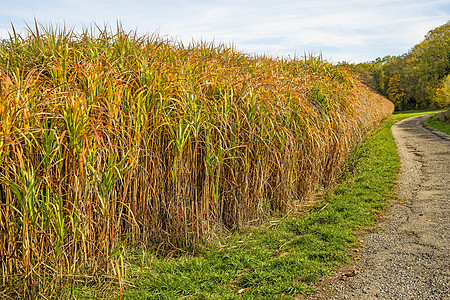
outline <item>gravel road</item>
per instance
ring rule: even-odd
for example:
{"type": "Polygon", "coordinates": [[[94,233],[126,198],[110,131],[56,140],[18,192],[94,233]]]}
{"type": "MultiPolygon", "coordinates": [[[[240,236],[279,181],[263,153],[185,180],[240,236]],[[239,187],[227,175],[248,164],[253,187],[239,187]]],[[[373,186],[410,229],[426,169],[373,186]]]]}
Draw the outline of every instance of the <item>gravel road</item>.
{"type": "Polygon", "coordinates": [[[322,291],[310,298],[315,299],[450,299],[450,154],[450,135],[438,135],[423,127],[423,123],[427,116],[421,116],[404,120],[391,127],[397,145],[402,165],[398,184],[400,200],[393,204],[386,214],[386,221],[381,224],[378,229],[362,237],[361,243],[363,247],[357,254],[360,258],[353,265],[347,266],[336,274],[325,280],[321,287],[322,291]]]}

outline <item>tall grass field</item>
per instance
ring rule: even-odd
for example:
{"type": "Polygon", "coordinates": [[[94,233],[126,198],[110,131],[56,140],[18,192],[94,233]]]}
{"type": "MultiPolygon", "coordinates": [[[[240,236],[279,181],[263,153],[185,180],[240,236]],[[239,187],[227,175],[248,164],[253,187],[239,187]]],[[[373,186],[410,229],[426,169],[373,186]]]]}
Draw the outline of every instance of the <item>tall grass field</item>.
{"type": "Polygon", "coordinates": [[[365,87],[345,68],[325,62],[320,56],[281,58],[246,54],[228,46],[202,42],[186,45],[155,36],[139,36],[134,32],[94,27],[79,33],[63,28],[37,26],[21,36],[12,30],[10,38],[0,41],[0,283],[11,297],[35,297],[54,294],[75,282],[108,276],[123,282],[126,277],[126,266],[123,262],[123,248],[130,247],[159,250],[176,249],[193,252],[205,242],[227,231],[262,223],[271,216],[292,215],[303,209],[305,203],[317,190],[329,187],[334,181],[351,148],[393,111],[393,104],[365,87]]]}

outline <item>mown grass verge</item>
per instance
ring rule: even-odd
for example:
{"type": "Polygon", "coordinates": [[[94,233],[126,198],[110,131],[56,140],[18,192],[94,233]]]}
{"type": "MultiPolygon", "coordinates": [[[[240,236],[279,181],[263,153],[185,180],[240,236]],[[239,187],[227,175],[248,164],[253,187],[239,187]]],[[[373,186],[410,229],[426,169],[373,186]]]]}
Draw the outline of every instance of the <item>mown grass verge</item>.
{"type": "Polygon", "coordinates": [[[125,299],[291,299],[298,295],[305,295],[315,292],[311,284],[322,276],[330,274],[344,263],[351,261],[352,255],[347,249],[358,246],[357,237],[363,230],[373,227],[381,219],[383,211],[395,196],[394,188],[400,167],[399,159],[390,128],[396,122],[425,112],[410,112],[395,115],[382,124],[380,128],[371,137],[354,149],[348,161],[340,184],[324,195],[323,199],[317,202],[311,211],[300,217],[273,220],[263,227],[249,228],[221,239],[214,244],[206,246],[198,256],[185,255],[175,258],[162,258],[156,254],[138,251],[128,257],[128,283],[122,293],[118,292],[113,296],[110,288],[105,288],[105,293],[99,293],[100,289],[78,289],[75,295],[79,297],[93,298],[116,297],[120,295],[125,299]]]}
{"type": "Polygon", "coordinates": [[[436,130],[449,134],[450,134],[450,123],[441,121],[438,115],[433,115],[426,119],[425,123],[436,130]]]}

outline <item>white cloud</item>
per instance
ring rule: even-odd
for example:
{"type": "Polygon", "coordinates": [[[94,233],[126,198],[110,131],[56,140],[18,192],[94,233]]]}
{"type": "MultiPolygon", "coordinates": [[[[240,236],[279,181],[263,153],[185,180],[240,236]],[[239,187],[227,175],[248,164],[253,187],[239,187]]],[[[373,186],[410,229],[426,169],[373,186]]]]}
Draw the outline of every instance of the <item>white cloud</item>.
{"type": "Polygon", "coordinates": [[[25,22],[32,25],[34,16],[41,22],[65,23],[69,26],[88,26],[93,21],[102,27],[106,22],[113,27],[119,19],[126,29],[137,29],[142,33],[153,33],[157,31],[162,35],[167,35],[189,44],[191,38],[228,43],[233,42],[239,49],[261,53],[270,53],[276,55],[301,54],[305,51],[322,51],[334,60],[347,60],[358,61],[374,59],[378,56],[401,54],[422,40],[427,31],[446,22],[450,17],[450,5],[445,0],[364,0],[360,1],[344,0],[339,1],[327,0],[304,1],[288,0],[277,1],[223,0],[197,1],[179,0],[153,1],[83,0],[46,1],[34,2],[27,0],[20,5],[11,0],[0,11],[0,37],[4,37],[9,27],[10,19],[18,28],[25,22]]]}

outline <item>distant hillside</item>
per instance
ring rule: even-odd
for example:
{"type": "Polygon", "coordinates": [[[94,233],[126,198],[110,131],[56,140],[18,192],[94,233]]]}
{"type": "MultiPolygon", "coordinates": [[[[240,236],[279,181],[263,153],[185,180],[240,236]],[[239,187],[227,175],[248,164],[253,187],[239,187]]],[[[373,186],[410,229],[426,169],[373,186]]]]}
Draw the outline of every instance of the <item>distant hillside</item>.
{"type": "Polygon", "coordinates": [[[447,23],[428,32],[424,39],[421,43],[416,45],[407,53],[400,56],[387,56],[383,58],[378,58],[373,61],[359,64],[354,66],[355,70],[361,75],[361,80],[381,94],[389,98],[395,105],[397,110],[420,108],[440,108],[448,106],[450,102],[450,22],[447,23]]]}

